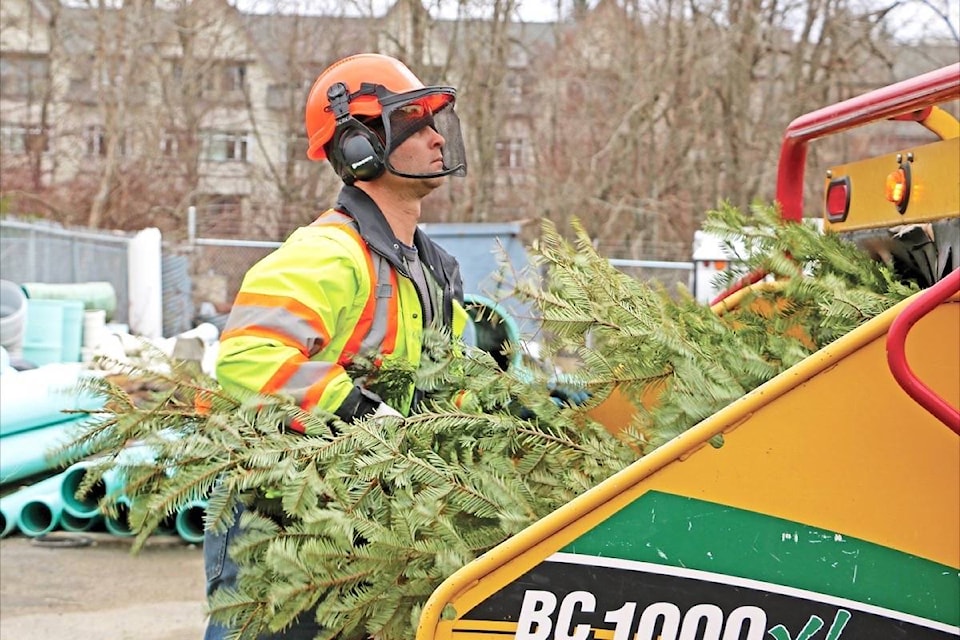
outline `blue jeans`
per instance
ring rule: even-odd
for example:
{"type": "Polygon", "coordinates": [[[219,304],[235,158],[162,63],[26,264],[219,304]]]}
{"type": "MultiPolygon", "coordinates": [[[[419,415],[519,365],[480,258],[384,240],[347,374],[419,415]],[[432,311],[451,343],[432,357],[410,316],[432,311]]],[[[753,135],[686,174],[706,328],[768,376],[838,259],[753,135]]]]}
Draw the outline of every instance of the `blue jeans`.
{"type": "MultiPolygon", "coordinates": [[[[224,534],[214,534],[208,531],[204,536],[203,552],[206,582],[206,593],[208,597],[220,588],[236,589],[238,566],[228,553],[229,544],[241,531],[239,524],[240,517],[245,509],[242,505],[238,505],[234,522],[224,534]]],[[[304,612],[292,626],[281,632],[259,636],[257,640],[311,640],[321,631],[321,627],[316,623],[312,612],[304,612]]],[[[209,621],[205,632],[204,640],[224,640],[230,630],[211,621],[209,621]]]]}

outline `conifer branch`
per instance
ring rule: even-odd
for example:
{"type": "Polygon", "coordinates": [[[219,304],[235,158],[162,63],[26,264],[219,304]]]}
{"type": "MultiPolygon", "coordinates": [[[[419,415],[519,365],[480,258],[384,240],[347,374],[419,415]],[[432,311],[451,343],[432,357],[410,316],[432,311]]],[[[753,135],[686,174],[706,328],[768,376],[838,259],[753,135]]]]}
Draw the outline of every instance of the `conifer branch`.
{"type": "MultiPolygon", "coordinates": [[[[92,453],[100,457],[80,489],[87,492],[107,472],[123,473],[139,547],[168,515],[197,497],[207,499],[206,528],[221,533],[233,523],[238,503],[254,508],[241,516],[242,532],[229,551],[241,568],[237,592],[217,591],[209,602],[211,618],[234,629],[236,638],[254,638],[264,630],[283,630],[298,616],[316,615],[328,638],[359,639],[371,634],[382,640],[412,639],[422,604],[447,576],[496,545],[916,290],[839,238],[804,225],[781,223],[773,207],[755,207],[745,214],[726,204],[708,215],[706,227],[742,249],[743,269],[763,269],[779,278],[778,287],[751,293],[742,303],[718,316],[682,287],[675,292],[628,277],[595,252],[583,226],[574,220],[570,243],[547,221],[532,250],[534,264],[545,274],[515,278],[515,295],[535,304],[542,322],[545,364],[575,353],[579,369],[561,376],[549,366],[501,371],[492,355],[452,342],[443,332],[426,332],[422,364],[417,370],[392,357],[378,366],[360,357],[350,370],[386,399],[400,397],[413,382],[428,395],[410,417],[345,424],[324,412],[305,412],[288,399],[254,394],[233,398],[193,367],[152,356],[149,368],[108,363],[114,375],[86,382],[88,391],[104,395],[106,404],[64,452],[75,460],[92,453]],[[589,417],[590,411],[617,390],[638,409],[627,430],[615,437],[589,417]],[[558,404],[549,392],[557,383],[589,391],[592,397],[583,405],[558,404]],[[297,436],[283,428],[293,417],[308,425],[311,436],[297,436]],[[130,460],[128,443],[148,448],[150,456],[130,460]],[[465,390],[473,400],[462,409],[453,402],[465,390]]],[[[112,498],[101,503],[104,510],[115,508],[112,498]]]]}

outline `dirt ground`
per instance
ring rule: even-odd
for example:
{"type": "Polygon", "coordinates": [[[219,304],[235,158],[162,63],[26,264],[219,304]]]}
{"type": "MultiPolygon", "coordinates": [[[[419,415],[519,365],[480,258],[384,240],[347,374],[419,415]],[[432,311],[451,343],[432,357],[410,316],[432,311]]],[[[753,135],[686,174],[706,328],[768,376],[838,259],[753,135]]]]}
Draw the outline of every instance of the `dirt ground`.
{"type": "Polygon", "coordinates": [[[0,640],[198,640],[202,638],[205,624],[202,550],[199,545],[190,545],[175,537],[153,539],[138,555],[131,555],[131,540],[106,534],[57,532],[48,542],[16,535],[0,540],[0,640]]]}

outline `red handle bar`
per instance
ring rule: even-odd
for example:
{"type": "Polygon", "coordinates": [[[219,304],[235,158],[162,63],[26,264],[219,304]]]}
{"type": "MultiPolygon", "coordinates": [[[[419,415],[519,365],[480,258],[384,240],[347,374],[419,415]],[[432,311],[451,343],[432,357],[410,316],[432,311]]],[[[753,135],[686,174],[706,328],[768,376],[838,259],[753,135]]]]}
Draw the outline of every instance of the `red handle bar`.
{"type": "Polygon", "coordinates": [[[891,118],[960,96],[960,62],[867,93],[798,117],[786,129],[782,144],[777,176],[776,199],[781,205],[781,215],[784,220],[800,221],[803,214],[803,193],[807,146],[809,141],[874,121],[891,118]]]}
{"type": "Polygon", "coordinates": [[[895,318],[888,331],[886,348],[888,365],[895,379],[910,397],[960,436],[960,411],[949,404],[918,379],[906,361],[905,344],[908,332],[919,319],[960,291],[960,269],[956,269],[952,273],[924,291],[895,318]]]}

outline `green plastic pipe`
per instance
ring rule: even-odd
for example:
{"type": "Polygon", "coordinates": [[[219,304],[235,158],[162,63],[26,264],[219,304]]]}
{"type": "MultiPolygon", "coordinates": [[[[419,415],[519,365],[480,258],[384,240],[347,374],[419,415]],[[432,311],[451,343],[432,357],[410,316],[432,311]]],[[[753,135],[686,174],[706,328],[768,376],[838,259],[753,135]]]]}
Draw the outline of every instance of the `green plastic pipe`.
{"type": "Polygon", "coordinates": [[[62,511],[62,502],[60,498],[59,485],[49,491],[35,496],[24,503],[21,507],[17,523],[21,533],[29,537],[36,537],[50,532],[58,528],[62,511]]]}
{"type": "Polygon", "coordinates": [[[176,514],[163,518],[155,530],[155,534],[160,535],[172,535],[176,533],[176,514]]]}
{"type": "Polygon", "coordinates": [[[5,537],[14,533],[18,530],[18,523],[20,510],[23,504],[27,502],[31,497],[30,487],[29,486],[0,498],[0,537],[5,537]]]}
{"type": "Polygon", "coordinates": [[[82,423],[89,419],[86,415],[69,421],[44,426],[3,437],[0,441],[0,484],[5,484],[33,476],[63,466],[62,460],[50,457],[54,450],[69,443],[76,435],[82,423]]]}
{"type": "Polygon", "coordinates": [[[101,375],[84,369],[81,363],[52,363],[33,369],[22,371],[5,372],[0,378],[0,437],[5,438],[17,433],[56,423],[75,420],[77,415],[64,412],[71,410],[96,410],[104,405],[105,397],[79,390],[76,385],[83,379],[101,375]]]}
{"type": "Polygon", "coordinates": [[[189,543],[198,544],[203,542],[204,534],[204,518],[207,505],[207,500],[196,500],[187,503],[180,508],[177,513],[175,522],[177,534],[184,540],[189,543]]]}
{"type": "Polygon", "coordinates": [[[102,516],[86,517],[80,517],[74,516],[64,509],[61,513],[60,518],[60,528],[65,531],[72,532],[83,532],[92,530],[102,523],[102,516]]]}
{"type": "Polygon", "coordinates": [[[125,537],[133,536],[134,532],[131,528],[129,520],[130,508],[130,502],[128,498],[124,497],[120,497],[117,501],[117,517],[104,515],[104,523],[108,532],[116,536],[125,537]]]}
{"type": "MultiPolygon", "coordinates": [[[[130,522],[130,515],[132,507],[132,502],[128,497],[122,496],[117,501],[117,510],[118,514],[116,518],[108,516],[104,516],[104,524],[107,531],[114,535],[123,537],[127,537],[135,535],[130,522]]],[[[173,533],[177,526],[175,517],[170,517],[162,520],[154,532],[154,534],[163,535],[168,535],[173,533]]]]}
{"type": "MultiPolygon", "coordinates": [[[[154,510],[149,508],[143,508],[143,501],[138,502],[130,499],[129,496],[122,496],[130,507],[128,522],[139,521],[148,516],[153,515],[154,510]]],[[[175,534],[176,524],[176,512],[172,514],[164,514],[150,535],[171,535],[175,534]]]]}
{"type": "Polygon", "coordinates": [[[0,498],[0,537],[5,537],[15,532],[19,526],[20,513],[24,505],[35,498],[53,491],[58,491],[63,479],[63,473],[49,477],[36,483],[22,487],[14,492],[0,498]]]}
{"type": "Polygon", "coordinates": [[[82,498],[77,496],[77,492],[89,468],[97,464],[98,460],[91,460],[77,462],[69,467],[64,473],[64,478],[61,488],[61,496],[65,512],[76,518],[92,518],[100,515],[98,504],[108,493],[106,481],[106,476],[96,483],[92,489],[82,498]]]}
{"type": "MultiPolygon", "coordinates": [[[[502,305],[491,299],[478,294],[464,294],[464,302],[465,306],[480,306],[495,314],[503,325],[507,341],[512,351],[509,365],[515,368],[520,366],[522,362],[521,343],[519,325],[513,317],[502,305]]],[[[491,323],[490,319],[481,315],[480,319],[473,317],[475,327],[479,322],[491,323]]]]}
{"type": "MultiPolygon", "coordinates": [[[[99,501],[108,496],[121,496],[124,492],[124,480],[121,473],[114,469],[108,470],[92,489],[81,499],[76,494],[90,467],[98,465],[109,459],[104,456],[72,464],[64,473],[65,475],[61,490],[64,510],[76,517],[89,518],[100,514],[99,501]]],[[[123,450],[118,456],[118,462],[124,463],[145,462],[152,460],[154,454],[148,447],[136,445],[123,450]]]]}

